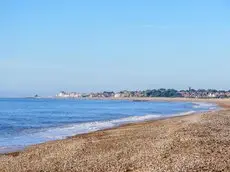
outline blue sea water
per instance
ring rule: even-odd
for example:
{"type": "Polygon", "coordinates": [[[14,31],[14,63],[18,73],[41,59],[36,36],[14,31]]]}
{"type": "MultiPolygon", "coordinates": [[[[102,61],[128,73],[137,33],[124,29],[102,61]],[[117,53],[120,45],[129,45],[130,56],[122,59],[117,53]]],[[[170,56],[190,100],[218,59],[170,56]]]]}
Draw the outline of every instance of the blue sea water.
{"type": "Polygon", "coordinates": [[[152,102],[148,101],[144,102],[140,102],[120,100],[86,100],[64,99],[0,99],[0,151],[9,148],[18,147],[22,147],[51,140],[62,139],[68,136],[85,133],[102,129],[114,127],[122,124],[153,119],[163,118],[178,115],[182,115],[197,112],[211,110],[217,108],[214,104],[183,102],[152,102]]]}

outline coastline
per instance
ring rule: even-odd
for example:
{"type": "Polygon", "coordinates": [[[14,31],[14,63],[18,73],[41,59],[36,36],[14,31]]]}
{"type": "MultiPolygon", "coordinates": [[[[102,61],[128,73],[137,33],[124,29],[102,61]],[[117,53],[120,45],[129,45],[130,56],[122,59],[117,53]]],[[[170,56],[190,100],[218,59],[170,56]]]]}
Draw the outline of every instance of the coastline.
{"type": "Polygon", "coordinates": [[[202,98],[204,99],[198,98],[191,98],[169,97],[171,98],[163,97],[125,97],[117,98],[113,97],[103,98],[98,97],[88,98],[61,98],[53,97],[50,99],[65,99],[82,100],[119,100],[136,101],[153,101],[178,102],[198,102],[209,103],[213,103],[219,105],[219,106],[224,108],[225,107],[229,107],[230,98],[219,98],[221,99],[215,98],[202,98]]]}
{"type": "MultiPolygon", "coordinates": [[[[179,101],[200,102],[215,103],[224,108],[217,111],[211,112],[204,112],[194,115],[177,116],[164,119],[159,119],[142,122],[121,125],[121,126],[80,135],[75,136],[62,140],[52,141],[40,144],[27,147],[21,152],[17,152],[9,153],[5,155],[0,155],[0,171],[2,170],[11,169],[8,171],[12,171],[8,162],[12,163],[18,166],[20,166],[19,171],[24,171],[19,164],[22,160],[27,170],[37,171],[42,170],[55,171],[55,169],[48,164],[44,164],[39,161],[35,168],[30,164],[38,158],[47,157],[49,161],[52,165],[51,159],[53,154],[58,155],[54,157],[56,163],[61,164],[63,163],[59,161],[65,157],[65,162],[68,163],[74,159],[70,158],[75,155],[76,153],[80,153],[82,157],[85,161],[81,161],[81,163],[76,163],[85,171],[92,171],[98,169],[98,171],[102,171],[100,164],[95,165],[95,167],[90,167],[90,164],[84,167],[82,166],[88,158],[94,155],[99,158],[98,156],[102,156],[100,152],[96,152],[100,154],[94,154],[92,147],[95,148],[95,144],[97,145],[95,150],[101,150],[97,148],[97,147],[101,147],[103,150],[107,148],[114,147],[113,142],[116,142],[124,144],[127,139],[122,135],[124,135],[128,138],[133,137],[135,138],[135,132],[140,134],[137,138],[131,141],[137,144],[137,149],[143,150],[139,147],[141,143],[137,140],[142,139],[152,140],[146,136],[147,137],[143,137],[153,130],[157,133],[162,132],[158,130],[161,128],[160,124],[164,124],[162,126],[166,127],[167,131],[166,133],[171,131],[171,129],[176,128],[192,123],[200,122],[203,116],[208,117],[208,115],[216,117],[217,114],[230,114],[230,99],[195,99],[173,98],[131,98],[127,99],[115,99],[113,100],[150,101],[179,101]],[[65,156],[60,154],[63,150],[67,151],[71,155],[69,159],[65,156]],[[100,138],[109,138],[110,142],[107,143],[100,138]],[[87,153],[87,149],[85,147],[92,151],[85,154],[84,149],[87,153]],[[84,145],[88,143],[92,144],[92,146],[84,145]],[[65,148],[65,145],[68,145],[68,148],[65,148]],[[29,160],[29,156],[31,157],[31,161],[29,160]],[[81,142],[80,146],[78,142],[81,142]],[[24,161],[27,159],[28,162],[24,161]],[[123,132],[127,130],[128,132],[123,132]],[[178,124],[175,126],[173,125],[178,124]]],[[[126,168],[135,171],[137,171],[132,169],[137,168],[134,162],[134,167],[122,167],[118,164],[114,166],[114,170],[126,168]]],[[[123,147],[121,147],[113,152],[115,156],[111,155],[115,160],[119,151],[124,152],[123,147]]],[[[161,139],[157,141],[166,142],[172,139],[170,134],[161,139]]],[[[65,170],[69,170],[70,166],[66,165],[65,170]]],[[[129,145],[125,144],[125,149],[129,149],[129,145]]],[[[105,150],[105,153],[110,154],[110,150],[105,150]]],[[[131,160],[132,155],[127,162],[128,164],[131,160]]],[[[134,147],[130,147],[134,152],[135,145],[134,147]]],[[[61,166],[57,166],[61,169],[64,171],[61,166]]],[[[144,167],[138,167],[139,169],[143,169],[144,167]]],[[[145,166],[147,172],[149,170],[145,166]]],[[[158,138],[157,134],[155,137],[158,138]]],[[[123,159],[121,154],[121,159],[123,159]]],[[[159,151],[158,149],[155,150],[159,151]]],[[[157,170],[160,171],[161,169],[157,170]]]]}
{"type": "MultiPolygon", "coordinates": [[[[56,139],[47,140],[43,142],[30,144],[31,145],[17,145],[9,147],[0,147],[0,155],[2,154],[6,154],[23,151],[26,148],[35,145],[37,145],[48,142],[53,141],[61,140],[78,135],[86,134],[104,130],[116,128],[127,125],[132,124],[140,123],[150,121],[161,120],[180,116],[184,116],[198,114],[202,112],[193,110],[189,111],[188,111],[172,114],[169,115],[171,116],[165,116],[158,114],[148,114],[141,116],[133,116],[116,119],[107,121],[103,121],[100,123],[107,122],[108,122],[106,127],[102,127],[94,130],[82,132],[78,133],[77,131],[62,138],[56,139]]],[[[160,102],[189,102],[194,103],[194,106],[200,106],[199,102],[203,104],[201,104],[202,107],[204,102],[204,106],[211,106],[213,103],[213,109],[207,110],[210,111],[216,111],[220,108],[219,107],[216,103],[212,102],[203,101],[203,99],[198,99],[198,101],[191,101],[194,99],[176,98],[166,98],[158,97],[160,98],[155,97],[151,98],[152,97],[140,97],[120,98],[99,98],[96,97],[92,98],[72,98],[75,100],[98,100],[123,101],[144,102],[155,102],[153,101],[160,102]]],[[[64,99],[68,100],[71,98],[66,98],[64,99]]],[[[207,112],[205,109],[203,112],[207,112]]]]}

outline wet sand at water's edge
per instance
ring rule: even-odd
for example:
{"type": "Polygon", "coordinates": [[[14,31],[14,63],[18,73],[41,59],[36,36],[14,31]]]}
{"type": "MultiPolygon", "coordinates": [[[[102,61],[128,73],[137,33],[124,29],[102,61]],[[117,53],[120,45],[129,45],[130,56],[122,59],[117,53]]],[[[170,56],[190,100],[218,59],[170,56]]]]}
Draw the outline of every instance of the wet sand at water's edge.
{"type": "MultiPolygon", "coordinates": [[[[30,172],[43,171],[83,171],[81,172],[93,171],[98,172],[107,171],[116,172],[121,171],[125,172],[138,171],[142,172],[163,171],[230,171],[230,100],[191,100],[196,101],[215,102],[224,108],[214,112],[208,112],[192,115],[176,117],[172,118],[126,125],[119,127],[76,136],[64,140],[54,141],[28,147],[23,152],[16,152],[5,155],[0,155],[0,172],[17,172],[26,171],[30,172]]],[[[181,99],[173,99],[173,101],[181,101],[181,99]]],[[[188,98],[183,101],[191,101],[188,98]]]]}

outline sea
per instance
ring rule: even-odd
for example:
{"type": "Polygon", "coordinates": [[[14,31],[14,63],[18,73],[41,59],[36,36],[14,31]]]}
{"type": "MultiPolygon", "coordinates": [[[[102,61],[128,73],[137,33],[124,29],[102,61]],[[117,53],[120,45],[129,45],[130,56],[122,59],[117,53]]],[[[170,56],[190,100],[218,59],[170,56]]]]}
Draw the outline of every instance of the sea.
{"type": "Polygon", "coordinates": [[[183,115],[214,110],[218,108],[215,104],[191,102],[183,102],[139,101],[117,100],[89,100],[67,99],[45,99],[23,98],[2,98],[0,101],[0,153],[3,153],[12,151],[22,149],[26,146],[42,143],[47,141],[63,139],[69,136],[86,133],[118,126],[124,124],[144,121],[183,115]]]}

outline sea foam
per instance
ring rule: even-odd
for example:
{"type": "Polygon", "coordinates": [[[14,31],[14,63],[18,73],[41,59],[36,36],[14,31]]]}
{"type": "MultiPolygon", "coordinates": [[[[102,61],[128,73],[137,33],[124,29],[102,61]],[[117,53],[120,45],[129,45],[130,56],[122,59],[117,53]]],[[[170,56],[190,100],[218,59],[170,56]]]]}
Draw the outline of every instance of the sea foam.
{"type": "Polygon", "coordinates": [[[83,134],[100,130],[116,127],[124,124],[128,124],[138,122],[144,122],[144,121],[160,119],[165,118],[176,116],[188,115],[197,112],[195,111],[190,111],[186,112],[174,114],[171,114],[166,116],[161,114],[147,114],[143,116],[132,116],[124,118],[112,120],[104,121],[99,121],[83,123],[73,124],[54,128],[50,128],[39,132],[24,136],[21,137],[23,138],[17,137],[17,141],[21,144],[23,139],[24,141],[25,146],[26,145],[30,144],[35,141],[35,142],[39,143],[51,140],[56,140],[63,139],[69,136],[80,135],[78,134],[83,134]]]}
{"type": "MultiPolygon", "coordinates": [[[[92,122],[81,122],[70,124],[66,124],[57,126],[41,128],[40,129],[24,130],[20,133],[16,135],[9,137],[2,137],[0,141],[0,153],[5,152],[10,152],[10,150],[17,150],[22,147],[34,144],[42,143],[47,141],[63,139],[67,137],[96,131],[116,127],[125,124],[133,123],[166,118],[177,116],[187,115],[199,112],[211,110],[216,109],[217,105],[209,103],[198,102],[188,103],[164,103],[160,102],[156,103],[149,102],[145,103],[141,102],[139,105],[139,103],[131,104],[132,102],[125,102],[126,103],[121,112],[125,115],[130,114],[128,117],[122,117],[118,119],[104,120],[96,120],[92,122]],[[138,113],[139,112],[146,111],[147,112],[139,115],[135,115],[137,111],[138,113]],[[188,110],[183,112],[181,108],[184,108],[184,110],[188,110]],[[128,105],[129,109],[126,109],[128,105]],[[147,104],[149,106],[144,106],[147,104]]],[[[108,102],[103,103],[105,104],[100,104],[100,106],[104,105],[101,111],[102,116],[104,112],[108,113],[113,112],[112,114],[116,117],[115,112],[119,111],[121,107],[123,102],[115,102],[116,104],[112,106],[108,107],[108,102]],[[104,107],[105,111],[102,111],[104,107]],[[119,105],[119,109],[117,108],[119,105]]],[[[47,121],[49,119],[58,118],[59,113],[56,117],[55,114],[51,113],[52,117],[47,117],[47,121]]],[[[81,116],[84,119],[87,115],[82,114],[79,118],[79,120],[81,116]]],[[[60,101],[61,105],[65,103],[68,105],[69,102],[61,102],[60,101]]],[[[71,107],[67,106],[70,109],[74,109],[71,105],[71,107]]],[[[66,112],[66,107],[65,109],[60,112],[66,112]]],[[[94,111],[89,111],[89,113],[94,113],[94,111]]],[[[58,113],[60,109],[56,109],[58,113]]],[[[67,118],[69,114],[68,112],[66,118],[67,118]]],[[[74,101],[74,105],[77,105],[74,101]]],[[[101,114],[95,114],[99,116],[101,114]]],[[[91,115],[90,117],[96,117],[91,115]]],[[[83,104],[88,108],[88,103],[87,106],[83,104]]],[[[84,108],[81,112],[83,112],[84,108]]],[[[80,112],[76,112],[77,114],[80,112]]],[[[92,107],[95,108],[95,106],[92,107]]]]}
{"type": "Polygon", "coordinates": [[[207,111],[208,110],[212,110],[217,109],[217,105],[213,103],[198,102],[193,102],[194,106],[193,104],[193,108],[199,109],[197,108],[199,108],[203,109],[207,111]]]}

